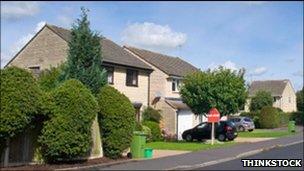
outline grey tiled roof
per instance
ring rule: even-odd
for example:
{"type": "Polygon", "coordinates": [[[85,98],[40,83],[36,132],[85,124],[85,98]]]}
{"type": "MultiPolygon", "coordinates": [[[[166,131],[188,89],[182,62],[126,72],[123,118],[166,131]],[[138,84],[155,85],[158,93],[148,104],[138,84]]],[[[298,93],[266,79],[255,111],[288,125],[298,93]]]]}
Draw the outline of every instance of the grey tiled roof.
{"type": "MultiPolygon", "coordinates": [[[[106,62],[111,63],[128,66],[140,68],[144,69],[148,69],[152,70],[152,68],[148,65],[143,62],[124,50],[123,48],[112,41],[104,37],[100,38],[103,56],[103,61],[106,62]]],[[[47,26],[62,38],[66,41],[69,42],[69,41],[71,37],[71,32],[70,30],[51,25],[48,24],[47,26]]]]}
{"type": "Polygon", "coordinates": [[[169,75],[178,76],[184,76],[192,72],[198,71],[200,70],[187,62],[177,57],[173,57],[158,53],[142,49],[139,49],[134,47],[124,46],[128,49],[149,63],[153,65],[169,75]]]}
{"type": "Polygon", "coordinates": [[[266,91],[270,92],[272,96],[281,96],[286,86],[289,81],[290,80],[266,80],[264,81],[253,81],[250,86],[249,89],[249,96],[253,96],[256,92],[261,91],[266,91]]]}

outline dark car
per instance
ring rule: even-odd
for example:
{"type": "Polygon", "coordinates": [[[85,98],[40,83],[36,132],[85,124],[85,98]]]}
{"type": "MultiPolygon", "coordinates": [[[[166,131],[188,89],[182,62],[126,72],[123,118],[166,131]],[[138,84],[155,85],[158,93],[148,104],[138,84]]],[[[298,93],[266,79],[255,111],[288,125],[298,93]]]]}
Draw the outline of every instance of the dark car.
{"type": "MultiPolygon", "coordinates": [[[[193,128],[188,130],[184,131],[182,135],[182,138],[187,141],[191,141],[195,139],[199,141],[200,141],[203,139],[211,139],[211,130],[212,128],[211,123],[203,122],[193,128]]],[[[215,138],[216,138],[220,141],[225,141],[226,139],[231,140],[232,140],[237,137],[237,130],[233,122],[229,121],[221,121],[216,123],[215,124],[215,138]]]]}

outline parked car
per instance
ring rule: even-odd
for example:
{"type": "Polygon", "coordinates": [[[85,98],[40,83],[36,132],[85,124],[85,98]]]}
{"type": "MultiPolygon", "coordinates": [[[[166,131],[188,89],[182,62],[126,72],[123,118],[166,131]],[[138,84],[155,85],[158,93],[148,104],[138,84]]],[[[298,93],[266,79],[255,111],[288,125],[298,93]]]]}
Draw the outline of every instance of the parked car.
{"type": "MultiPolygon", "coordinates": [[[[212,128],[211,123],[203,122],[193,128],[185,131],[182,134],[182,138],[187,141],[191,141],[195,139],[199,141],[200,141],[203,139],[210,139],[211,137],[211,132],[212,128]]],[[[220,141],[225,141],[226,139],[231,140],[232,140],[237,137],[237,130],[233,122],[229,121],[221,121],[216,123],[215,124],[215,138],[216,138],[220,141]]]]}
{"type": "Polygon", "coordinates": [[[247,131],[248,130],[250,132],[254,130],[255,128],[255,126],[253,120],[249,117],[233,117],[228,119],[233,122],[236,126],[237,130],[243,132],[243,131],[247,131]]]}

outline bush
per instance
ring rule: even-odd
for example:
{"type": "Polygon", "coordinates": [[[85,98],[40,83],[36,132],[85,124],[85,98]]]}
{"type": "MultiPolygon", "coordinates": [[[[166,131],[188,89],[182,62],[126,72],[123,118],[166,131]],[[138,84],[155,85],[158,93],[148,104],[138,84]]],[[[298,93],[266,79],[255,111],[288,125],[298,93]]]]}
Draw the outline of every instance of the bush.
{"type": "Polygon", "coordinates": [[[162,117],[160,113],[160,110],[157,110],[149,106],[150,107],[148,107],[144,110],[142,114],[143,116],[143,121],[153,121],[159,123],[162,117]]]}
{"type": "Polygon", "coordinates": [[[41,135],[38,140],[41,145],[42,155],[48,162],[52,162],[71,159],[87,155],[90,150],[92,141],[91,132],[91,125],[98,111],[97,103],[94,97],[88,89],[78,80],[68,80],[55,89],[51,94],[53,100],[53,105],[49,108],[52,115],[51,119],[45,122],[41,135]]]}
{"type": "Polygon", "coordinates": [[[143,129],[142,125],[138,122],[136,122],[135,127],[134,131],[135,130],[136,131],[143,131],[143,129]]]}
{"type": "Polygon", "coordinates": [[[152,136],[151,129],[150,128],[146,126],[142,126],[142,130],[146,135],[146,140],[147,142],[151,142],[152,140],[152,136]]]}
{"type": "Polygon", "coordinates": [[[278,111],[280,122],[280,126],[287,126],[289,121],[290,115],[289,114],[282,111],[278,111]]]}
{"type": "Polygon", "coordinates": [[[254,95],[256,96],[252,97],[250,104],[250,111],[257,111],[261,110],[264,106],[272,106],[273,102],[273,99],[270,92],[263,91],[259,91],[254,95]]]}
{"type": "Polygon", "coordinates": [[[290,116],[290,120],[291,120],[295,121],[297,125],[303,125],[304,121],[304,112],[302,111],[298,111],[300,112],[292,112],[290,116]]]}
{"type": "Polygon", "coordinates": [[[55,89],[59,84],[59,78],[61,71],[63,65],[60,66],[56,68],[54,67],[49,68],[51,69],[46,69],[41,72],[38,79],[38,83],[41,89],[45,91],[49,91],[55,89]]]}
{"type": "Polygon", "coordinates": [[[135,126],[135,110],[132,104],[128,98],[123,94],[114,88],[110,86],[104,86],[100,91],[97,96],[99,107],[99,123],[100,121],[102,139],[104,152],[105,156],[112,158],[116,158],[120,157],[123,151],[129,147],[132,140],[133,133],[135,126]]]}
{"type": "Polygon", "coordinates": [[[259,121],[262,129],[263,128],[276,128],[280,126],[280,115],[276,109],[271,106],[266,106],[261,109],[261,113],[259,119],[260,119],[259,121]]]}
{"type": "Polygon", "coordinates": [[[149,129],[150,128],[152,136],[152,141],[158,141],[162,139],[161,132],[159,125],[160,124],[152,121],[145,121],[142,123],[145,127],[146,125],[149,129]]]}
{"type": "Polygon", "coordinates": [[[30,123],[33,118],[39,111],[40,97],[42,93],[38,86],[34,77],[27,71],[23,69],[15,67],[8,67],[1,70],[1,76],[0,80],[1,86],[0,90],[1,94],[1,102],[0,125],[0,139],[4,139],[12,137],[21,132],[30,123]]]}

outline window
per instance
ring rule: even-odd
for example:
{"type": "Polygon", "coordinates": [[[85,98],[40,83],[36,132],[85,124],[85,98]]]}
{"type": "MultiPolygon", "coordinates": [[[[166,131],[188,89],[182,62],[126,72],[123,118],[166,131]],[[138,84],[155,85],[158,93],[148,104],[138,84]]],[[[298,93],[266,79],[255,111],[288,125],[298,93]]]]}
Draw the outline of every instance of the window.
{"type": "Polygon", "coordinates": [[[126,85],[129,86],[138,86],[138,71],[136,70],[129,70],[128,68],[126,78],[126,85]]]}
{"type": "Polygon", "coordinates": [[[172,79],[172,90],[173,92],[177,92],[179,89],[179,80],[177,79],[172,79]]]}
{"type": "Polygon", "coordinates": [[[244,118],[244,121],[248,122],[252,122],[253,121],[249,118],[244,118]]]}
{"type": "Polygon", "coordinates": [[[273,102],[276,102],[276,97],[273,97],[273,102]]]}
{"type": "Polygon", "coordinates": [[[107,80],[109,84],[113,84],[114,82],[114,68],[112,67],[105,67],[105,68],[107,72],[107,80]]]}
{"type": "Polygon", "coordinates": [[[40,66],[31,66],[33,67],[28,67],[34,76],[38,77],[40,73],[40,66]]]}

